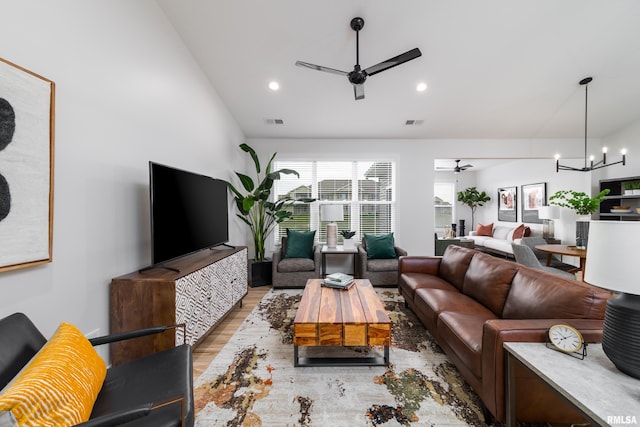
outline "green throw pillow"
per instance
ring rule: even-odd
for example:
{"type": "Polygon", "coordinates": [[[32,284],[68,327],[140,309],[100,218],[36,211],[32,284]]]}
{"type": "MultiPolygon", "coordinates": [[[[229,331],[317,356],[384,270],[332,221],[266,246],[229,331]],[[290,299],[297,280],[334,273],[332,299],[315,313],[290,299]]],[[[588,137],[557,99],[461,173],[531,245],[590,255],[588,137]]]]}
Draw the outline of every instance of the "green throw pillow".
{"type": "Polygon", "coordinates": [[[365,233],[364,235],[367,253],[367,259],[389,259],[397,257],[394,247],[394,240],[393,233],[382,235],[371,235],[365,233]]]}
{"type": "Polygon", "coordinates": [[[316,231],[299,231],[287,229],[287,238],[286,251],[283,258],[313,258],[314,246],[314,240],[316,231]]]}

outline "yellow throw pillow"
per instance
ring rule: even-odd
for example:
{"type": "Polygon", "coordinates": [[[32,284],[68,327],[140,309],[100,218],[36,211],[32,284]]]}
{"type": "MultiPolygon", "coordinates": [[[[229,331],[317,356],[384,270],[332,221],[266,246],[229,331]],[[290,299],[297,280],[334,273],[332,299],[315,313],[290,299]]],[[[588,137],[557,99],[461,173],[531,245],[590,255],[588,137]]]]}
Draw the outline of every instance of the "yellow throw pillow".
{"type": "Polygon", "coordinates": [[[0,397],[0,416],[5,411],[10,411],[20,427],[58,427],[74,425],[88,420],[106,375],[106,365],[85,336],[73,325],[62,323],[52,337],[7,387],[0,397]]]}

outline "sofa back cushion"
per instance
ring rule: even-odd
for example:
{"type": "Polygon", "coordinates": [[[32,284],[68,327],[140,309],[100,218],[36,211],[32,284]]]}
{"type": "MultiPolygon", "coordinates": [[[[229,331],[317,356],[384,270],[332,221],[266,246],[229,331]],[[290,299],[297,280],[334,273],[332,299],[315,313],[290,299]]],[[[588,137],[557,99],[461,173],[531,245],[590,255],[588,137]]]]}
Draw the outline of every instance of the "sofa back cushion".
{"type": "Polygon", "coordinates": [[[509,239],[509,235],[510,233],[513,229],[512,227],[498,226],[494,226],[493,228],[493,232],[492,236],[497,239],[505,240],[509,239]]]}
{"type": "Polygon", "coordinates": [[[439,272],[439,276],[457,288],[462,293],[466,271],[476,251],[455,245],[449,245],[446,249],[440,264],[439,272]]]}
{"type": "Polygon", "coordinates": [[[496,316],[501,317],[507,296],[513,279],[518,269],[518,264],[482,253],[477,253],[471,260],[465,276],[464,283],[463,293],[471,297],[492,311],[496,316]]]}
{"type": "Polygon", "coordinates": [[[512,282],[511,288],[503,312],[503,318],[516,319],[543,319],[548,318],[571,319],[576,318],[603,319],[607,299],[611,296],[611,293],[582,282],[539,270],[524,267],[519,269],[512,282]]]}

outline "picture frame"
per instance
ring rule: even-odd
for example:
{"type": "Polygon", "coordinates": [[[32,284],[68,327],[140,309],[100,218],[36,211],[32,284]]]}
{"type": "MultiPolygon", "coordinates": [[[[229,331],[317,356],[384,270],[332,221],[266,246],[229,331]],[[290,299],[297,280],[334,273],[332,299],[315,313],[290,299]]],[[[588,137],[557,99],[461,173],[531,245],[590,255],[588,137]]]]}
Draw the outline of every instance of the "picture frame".
{"type": "Polygon", "coordinates": [[[513,222],[517,222],[517,204],[518,200],[517,195],[517,186],[498,188],[498,221],[513,222]]]}
{"type": "Polygon", "coordinates": [[[521,210],[522,210],[521,214],[522,222],[527,223],[543,223],[543,220],[539,218],[539,208],[546,205],[547,201],[546,188],[546,182],[540,183],[522,185],[521,191],[522,197],[521,210]]]}
{"type": "Polygon", "coordinates": [[[53,222],[54,133],[55,113],[55,82],[0,57],[0,243],[0,272],[39,265],[52,262],[53,222]]]}

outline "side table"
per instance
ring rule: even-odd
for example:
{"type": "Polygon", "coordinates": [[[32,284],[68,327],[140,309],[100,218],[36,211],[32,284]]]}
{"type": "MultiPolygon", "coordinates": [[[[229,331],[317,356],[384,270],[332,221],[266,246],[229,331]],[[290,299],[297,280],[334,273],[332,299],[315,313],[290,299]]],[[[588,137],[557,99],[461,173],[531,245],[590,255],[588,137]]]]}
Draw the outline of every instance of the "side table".
{"type": "Polygon", "coordinates": [[[324,244],[321,249],[322,271],[321,270],[322,277],[326,277],[326,254],[347,254],[352,256],[353,260],[352,264],[353,266],[353,272],[354,278],[356,271],[356,262],[358,250],[357,247],[349,248],[345,248],[342,244],[335,247],[330,247],[324,244]]]}
{"type": "Polygon", "coordinates": [[[638,390],[640,390],[640,381],[619,371],[605,355],[601,344],[588,344],[586,358],[581,360],[546,347],[543,343],[508,342],[503,344],[507,355],[507,400],[506,404],[507,416],[507,427],[516,427],[515,400],[515,371],[514,364],[518,361],[571,405],[594,426],[610,426],[640,423],[640,407],[638,399],[638,390]]]}

